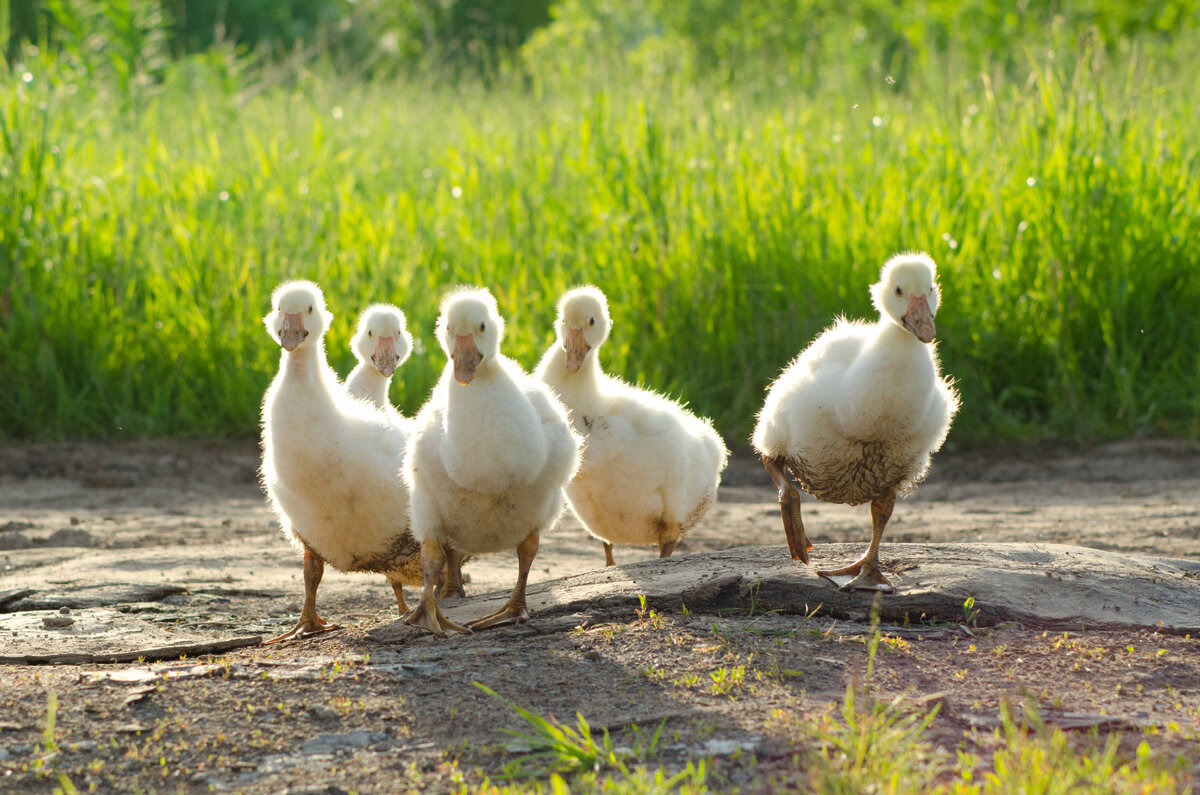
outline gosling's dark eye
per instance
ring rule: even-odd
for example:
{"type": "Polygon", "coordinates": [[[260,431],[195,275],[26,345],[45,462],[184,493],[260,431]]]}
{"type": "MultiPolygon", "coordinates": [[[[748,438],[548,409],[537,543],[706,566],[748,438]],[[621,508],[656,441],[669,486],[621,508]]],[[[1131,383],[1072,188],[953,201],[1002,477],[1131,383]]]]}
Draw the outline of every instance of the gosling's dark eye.
{"type": "Polygon", "coordinates": [[[479,330],[482,334],[484,332],[486,327],[485,323],[481,322],[480,327],[479,325],[479,330]]]}
{"type": "Polygon", "coordinates": [[[594,326],[595,324],[595,318],[593,317],[594,318],[590,318],[589,323],[590,326],[594,326]]]}
{"type": "Polygon", "coordinates": [[[314,309],[314,308],[311,304],[308,308],[308,314],[312,314],[314,309]]]}
{"type": "Polygon", "coordinates": [[[368,332],[368,336],[369,338],[373,338],[373,331],[369,330],[368,332]]]}
{"type": "Polygon", "coordinates": [[[896,287],[895,291],[895,295],[898,296],[902,296],[903,294],[902,288],[898,287],[896,287]]]}

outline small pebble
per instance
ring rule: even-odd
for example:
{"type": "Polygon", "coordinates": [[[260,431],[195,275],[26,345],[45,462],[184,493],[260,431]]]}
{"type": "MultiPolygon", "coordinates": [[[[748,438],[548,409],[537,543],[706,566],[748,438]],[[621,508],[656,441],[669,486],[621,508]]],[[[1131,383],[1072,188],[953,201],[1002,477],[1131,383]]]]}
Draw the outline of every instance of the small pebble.
{"type": "Polygon", "coordinates": [[[71,626],[75,623],[75,618],[64,615],[43,616],[43,623],[46,628],[63,628],[71,626]]]}
{"type": "Polygon", "coordinates": [[[338,715],[332,708],[322,705],[312,705],[307,710],[312,717],[318,720],[325,721],[337,720],[338,715]]]}

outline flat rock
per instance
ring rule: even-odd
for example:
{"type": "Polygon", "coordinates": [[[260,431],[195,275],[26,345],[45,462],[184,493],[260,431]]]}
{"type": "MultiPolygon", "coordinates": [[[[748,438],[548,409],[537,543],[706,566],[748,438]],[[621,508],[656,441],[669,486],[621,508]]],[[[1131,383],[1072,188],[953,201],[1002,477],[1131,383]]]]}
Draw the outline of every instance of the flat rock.
{"type": "Polygon", "coordinates": [[[260,643],[261,635],[215,636],[211,633],[180,631],[167,624],[148,621],[137,615],[127,614],[113,608],[86,608],[69,616],[37,610],[7,613],[0,612],[0,638],[4,639],[0,651],[0,665],[19,664],[64,664],[130,662],[137,660],[176,660],[182,655],[193,656],[218,653],[260,643]],[[46,619],[74,619],[64,627],[48,625],[46,619]]]}
{"type": "Polygon", "coordinates": [[[37,592],[33,589],[25,588],[0,590],[0,612],[2,612],[5,606],[11,603],[22,599],[37,592]]]}
{"type": "MultiPolygon", "coordinates": [[[[1010,621],[1044,629],[1117,629],[1148,628],[1177,634],[1200,633],[1200,562],[1112,552],[1058,544],[885,544],[882,549],[883,568],[897,592],[880,596],[880,618],[893,622],[968,622],[965,600],[974,598],[972,620],[983,626],[1010,621]]],[[[648,606],[660,611],[679,610],[684,604],[692,612],[711,612],[733,608],[867,620],[876,593],[840,590],[816,574],[817,566],[843,565],[861,554],[861,545],[821,544],[810,566],[792,562],[783,547],[745,547],[600,569],[531,586],[526,594],[533,626],[549,617],[578,612],[594,614],[635,609],[643,596],[648,606]]],[[[475,597],[443,610],[451,619],[461,622],[490,613],[505,602],[507,591],[475,597]]],[[[394,622],[371,633],[378,640],[396,639],[421,630],[394,622]]]]}
{"type": "Polygon", "coordinates": [[[24,534],[19,532],[11,532],[0,536],[0,551],[19,550],[31,548],[35,546],[34,542],[24,534]]]}
{"type": "Polygon", "coordinates": [[[0,612],[18,612],[36,610],[56,610],[62,607],[76,609],[158,601],[170,595],[186,593],[186,587],[165,583],[112,583],[97,585],[61,586],[50,589],[34,591],[22,597],[0,602],[0,612]]]}
{"type": "Polygon", "coordinates": [[[45,545],[53,547],[90,547],[95,546],[95,540],[91,533],[81,529],[68,527],[57,530],[46,539],[45,545]]]}
{"type": "Polygon", "coordinates": [[[331,754],[337,751],[356,748],[362,748],[381,745],[389,741],[388,735],[382,732],[362,730],[354,730],[344,733],[323,733],[314,736],[305,741],[300,748],[300,752],[304,754],[331,754]]]}

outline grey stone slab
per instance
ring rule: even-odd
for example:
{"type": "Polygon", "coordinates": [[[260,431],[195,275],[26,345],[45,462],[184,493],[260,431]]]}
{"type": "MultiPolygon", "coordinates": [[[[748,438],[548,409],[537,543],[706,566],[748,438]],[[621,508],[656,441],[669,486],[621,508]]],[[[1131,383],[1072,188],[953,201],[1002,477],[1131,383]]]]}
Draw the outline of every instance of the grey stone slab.
{"type": "MultiPolygon", "coordinates": [[[[1116,629],[1149,628],[1171,633],[1200,633],[1200,562],[1105,551],[1059,544],[885,544],[881,555],[885,572],[897,590],[880,598],[881,619],[893,622],[966,622],[965,601],[973,597],[976,623],[986,626],[1008,621],[1044,629],[1116,629]]],[[[648,606],[660,611],[713,612],[733,608],[867,620],[876,594],[841,590],[815,573],[819,566],[841,566],[862,554],[860,545],[824,544],[815,549],[811,566],[792,562],[782,546],[737,548],[600,569],[532,586],[526,595],[533,623],[567,613],[634,612],[644,595],[648,606]]],[[[458,622],[485,615],[501,606],[509,594],[502,592],[474,597],[443,611],[458,622]]],[[[379,641],[420,630],[395,622],[372,633],[379,641]]]]}
{"type": "Polygon", "coordinates": [[[105,584],[88,584],[77,586],[60,586],[34,591],[25,596],[5,601],[0,593],[0,612],[20,612],[32,610],[56,610],[62,607],[77,609],[110,606],[142,602],[154,602],[175,594],[188,593],[185,587],[167,583],[109,583],[105,584]]]}
{"type": "Polygon", "coordinates": [[[330,754],[343,750],[383,745],[389,742],[389,736],[383,732],[360,730],[353,730],[345,733],[323,733],[314,736],[305,741],[300,748],[301,754],[330,754]]]}

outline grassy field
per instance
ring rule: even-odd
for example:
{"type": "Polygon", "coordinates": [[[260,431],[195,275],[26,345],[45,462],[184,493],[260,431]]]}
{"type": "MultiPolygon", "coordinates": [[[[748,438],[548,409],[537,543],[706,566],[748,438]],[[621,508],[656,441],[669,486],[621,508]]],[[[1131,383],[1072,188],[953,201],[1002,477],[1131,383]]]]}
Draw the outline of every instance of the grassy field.
{"type": "Polygon", "coordinates": [[[608,293],[616,326],[603,358],[607,369],[681,397],[714,420],[733,446],[746,441],[767,384],[838,313],[869,313],[868,285],[891,252],[923,248],[938,260],[944,295],[938,326],[942,359],[965,398],[952,441],[1014,437],[1200,434],[1200,136],[1200,46],[1095,48],[1085,42],[1073,48],[1016,52],[1017,67],[980,73],[946,61],[916,67],[900,91],[883,72],[797,89],[785,79],[740,83],[637,70],[546,82],[501,76],[486,85],[394,78],[365,81],[318,62],[248,74],[228,51],[194,57],[143,81],[136,72],[103,80],[61,59],[32,54],[3,73],[0,100],[0,437],[23,439],[164,435],[253,435],[261,396],[279,358],[261,324],[271,289],[284,278],[313,278],[323,286],[336,319],[327,345],[335,368],[350,369],[349,339],[358,310],[374,301],[394,301],[407,312],[418,348],[396,378],[392,398],[407,412],[419,406],[444,363],[430,332],[440,297],[450,285],[467,282],[490,286],[509,322],[505,351],[531,368],[550,341],[555,300],[570,284],[593,281],[608,293]]]}

